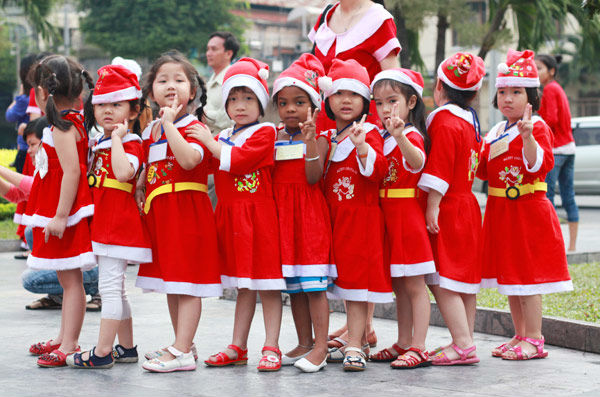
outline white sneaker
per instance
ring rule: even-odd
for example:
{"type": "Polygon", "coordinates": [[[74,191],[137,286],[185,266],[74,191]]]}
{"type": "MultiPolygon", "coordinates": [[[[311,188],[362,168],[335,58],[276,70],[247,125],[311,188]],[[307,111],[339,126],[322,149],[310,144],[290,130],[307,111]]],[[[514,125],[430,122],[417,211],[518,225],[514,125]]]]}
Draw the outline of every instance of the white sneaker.
{"type": "MultiPolygon", "coordinates": [[[[166,347],[159,350],[148,352],[144,354],[144,357],[148,360],[150,360],[161,357],[167,351],[168,347],[166,347]]],[[[198,359],[197,349],[196,348],[195,343],[193,343],[191,347],[191,352],[194,356],[194,360],[197,361],[198,359]]]]}
{"type": "Polygon", "coordinates": [[[161,361],[157,358],[154,358],[143,363],[142,367],[151,372],[160,372],[162,373],[178,371],[190,371],[196,369],[196,363],[192,351],[184,353],[176,349],[170,345],[167,349],[175,358],[169,361],[161,361]]]}
{"type": "Polygon", "coordinates": [[[323,368],[327,365],[327,359],[324,359],[322,363],[318,365],[316,365],[312,363],[307,359],[306,358],[302,358],[294,363],[294,366],[307,373],[312,373],[320,371],[323,368]]]}

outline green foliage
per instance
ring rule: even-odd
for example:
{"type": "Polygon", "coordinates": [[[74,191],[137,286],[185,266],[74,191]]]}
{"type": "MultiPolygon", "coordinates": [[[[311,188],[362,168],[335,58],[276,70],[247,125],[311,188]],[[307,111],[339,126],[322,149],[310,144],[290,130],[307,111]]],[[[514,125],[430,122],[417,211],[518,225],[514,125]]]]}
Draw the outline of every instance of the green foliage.
{"type": "Polygon", "coordinates": [[[11,49],[12,45],[9,39],[8,29],[7,25],[0,25],[0,92],[7,93],[11,93],[14,91],[16,84],[16,68],[15,57],[11,53],[11,49]]]}
{"type": "Polygon", "coordinates": [[[81,19],[80,25],[87,41],[96,45],[113,55],[136,58],[153,58],[170,49],[176,49],[186,54],[203,50],[210,34],[217,30],[229,30],[241,39],[244,24],[244,20],[230,13],[230,9],[237,7],[240,2],[236,0],[107,0],[100,1],[87,0],[80,0],[80,8],[88,13],[81,19]]]}
{"type": "Polygon", "coordinates": [[[14,203],[6,203],[4,204],[0,204],[0,220],[8,219],[12,219],[14,215],[16,208],[16,204],[14,203]]]}
{"type": "Polygon", "coordinates": [[[3,219],[5,220],[0,220],[0,239],[10,239],[12,240],[17,239],[16,231],[18,226],[11,220],[13,219],[3,219]]]}
{"type": "Polygon", "coordinates": [[[35,30],[41,34],[44,39],[55,38],[59,38],[58,30],[46,20],[46,18],[50,11],[56,0],[0,0],[0,7],[14,6],[21,7],[26,17],[35,30]]]}

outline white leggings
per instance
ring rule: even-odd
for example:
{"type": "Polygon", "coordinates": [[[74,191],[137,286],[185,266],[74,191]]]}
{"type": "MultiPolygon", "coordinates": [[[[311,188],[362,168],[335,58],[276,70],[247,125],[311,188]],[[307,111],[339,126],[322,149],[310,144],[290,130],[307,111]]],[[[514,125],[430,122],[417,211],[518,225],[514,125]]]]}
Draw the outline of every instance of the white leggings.
{"type": "Polygon", "coordinates": [[[131,318],[131,309],[129,304],[125,287],[125,274],[127,267],[127,261],[122,259],[117,259],[104,256],[97,256],[98,260],[99,274],[98,286],[102,301],[101,318],[105,319],[122,320],[131,318]]]}

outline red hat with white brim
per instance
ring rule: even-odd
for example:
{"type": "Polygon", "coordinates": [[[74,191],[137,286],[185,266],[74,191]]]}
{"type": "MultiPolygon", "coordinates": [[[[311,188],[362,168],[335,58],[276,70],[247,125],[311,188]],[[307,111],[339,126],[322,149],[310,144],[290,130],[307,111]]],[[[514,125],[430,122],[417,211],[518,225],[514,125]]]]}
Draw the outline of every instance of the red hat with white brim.
{"type": "Polygon", "coordinates": [[[334,59],[329,70],[328,76],[331,80],[331,87],[323,87],[329,85],[324,82],[321,86],[324,91],[324,98],[327,99],[328,97],[341,90],[348,90],[359,94],[368,100],[370,100],[370,88],[369,90],[370,80],[367,70],[355,60],[353,59],[346,60],[334,59]]]}
{"type": "Polygon", "coordinates": [[[112,103],[137,99],[142,98],[142,92],[136,74],[124,66],[118,65],[107,65],[102,67],[98,71],[99,77],[94,89],[92,99],[92,104],[112,103]]]}
{"type": "Polygon", "coordinates": [[[520,51],[509,49],[507,56],[507,62],[498,65],[498,74],[496,78],[496,88],[507,87],[539,87],[540,83],[538,75],[538,71],[535,62],[535,56],[534,52],[530,50],[520,51]]]}
{"type": "Polygon", "coordinates": [[[225,74],[222,87],[222,97],[223,105],[225,107],[230,90],[236,87],[246,87],[252,91],[257,97],[264,111],[268,105],[269,97],[267,82],[269,74],[269,68],[267,64],[249,57],[244,57],[239,60],[228,68],[225,74]]]}
{"type": "Polygon", "coordinates": [[[377,82],[384,80],[392,80],[409,86],[413,88],[421,98],[423,93],[424,85],[424,81],[422,75],[418,72],[409,69],[401,68],[390,69],[384,70],[377,74],[371,84],[371,93],[377,82]]]}
{"type": "Polygon", "coordinates": [[[320,85],[326,80],[324,67],[315,55],[308,53],[304,53],[300,58],[292,63],[289,68],[283,71],[275,81],[273,87],[273,92],[272,97],[274,98],[277,93],[286,87],[296,86],[306,92],[314,106],[320,109],[321,105],[320,85]]]}
{"type": "Polygon", "coordinates": [[[485,67],[484,62],[480,57],[467,53],[456,53],[442,62],[437,69],[437,77],[452,88],[462,91],[476,91],[480,89],[485,75],[485,67]]]}

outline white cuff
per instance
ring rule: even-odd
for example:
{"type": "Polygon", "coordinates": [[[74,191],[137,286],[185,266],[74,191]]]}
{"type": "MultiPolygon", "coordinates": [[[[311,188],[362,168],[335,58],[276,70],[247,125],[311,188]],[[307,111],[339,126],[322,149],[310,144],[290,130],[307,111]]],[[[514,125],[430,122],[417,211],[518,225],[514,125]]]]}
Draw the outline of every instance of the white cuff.
{"type": "Polygon", "coordinates": [[[139,160],[137,156],[127,153],[126,152],[126,156],[132,166],[133,166],[134,170],[134,175],[136,175],[139,168],[139,160]]]}
{"type": "Polygon", "coordinates": [[[379,63],[380,62],[388,56],[394,49],[398,48],[402,49],[399,41],[395,36],[394,38],[390,39],[387,43],[382,46],[373,54],[379,63]]]}
{"type": "Polygon", "coordinates": [[[363,166],[357,150],[357,160],[360,171],[362,175],[366,177],[370,177],[373,173],[374,169],[374,165],[376,158],[376,153],[369,144],[368,147],[366,162],[366,166],[364,168],[363,166]]]}
{"type": "Polygon", "coordinates": [[[193,149],[197,151],[201,154],[201,157],[203,160],[204,156],[204,150],[201,145],[192,142],[190,145],[193,149]]]}
{"type": "Polygon", "coordinates": [[[431,189],[435,190],[439,192],[443,195],[445,195],[449,187],[448,183],[442,179],[433,175],[424,173],[421,177],[418,183],[418,187],[427,192],[431,189]]]}
{"type": "Polygon", "coordinates": [[[405,170],[411,173],[416,174],[422,171],[425,165],[425,154],[419,149],[417,149],[421,155],[422,161],[423,159],[422,164],[420,168],[418,169],[414,169],[409,165],[404,156],[402,160],[405,170]]]}
{"type": "Polygon", "coordinates": [[[532,166],[534,167],[529,167],[528,161],[526,159],[524,151],[524,148],[522,149],[523,161],[526,170],[531,173],[535,173],[535,172],[539,171],[543,163],[544,151],[536,141],[537,148],[536,151],[536,163],[532,166]]]}
{"type": "Polygon", "coordinates": [[[225,144],[221,145],[220,163],[219,170],[220,170],[228,172],[230,171],[231,163],[231,155],[233,147],[229,145],[225,144]]]}

